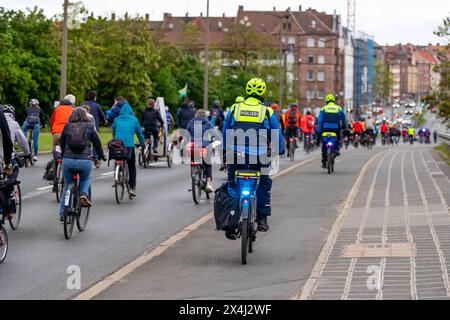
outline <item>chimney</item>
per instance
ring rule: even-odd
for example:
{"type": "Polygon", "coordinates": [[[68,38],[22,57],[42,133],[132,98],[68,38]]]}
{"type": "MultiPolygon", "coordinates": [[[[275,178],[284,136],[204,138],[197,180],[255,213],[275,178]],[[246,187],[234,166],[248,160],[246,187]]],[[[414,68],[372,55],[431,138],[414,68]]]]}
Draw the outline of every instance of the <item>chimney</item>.
{"type": "Polygon", "coordinates": [[[244,6],[243,5],[239,5],[238,10],[239,11],[244,11],[244,6]]]}
{"type": "Polygon", "coordinates": [[[276,11],[276,7],[274,5],[273,9],[274,13],[276,11]]]}
{"type": "Polygon", "coordinates": [[[224,14],[223,12],[223,18],[227,17],[226,16],[225,12],[224,14]]]}
{"type": "Polygon", "coordinates": [[[336,32],[337,28],[337,15],[336,10],[334,10],[333,17],[333,22],[332,31],[335,32],[336,32]]]}
{"type": "Polygon", "coordinates": [[[145,14],[145,20],[148,21],[149,21],[149,14],[147,14],[149,13],[145,14]]]}
{"type": "Polygon", "coordinates": [[[171,16],[171,14],[169,13],[164,13],[163,16],[163,20],[168,20],[171,16]]]}
{"type": "Polygon", "coordinates": [[[113,13],[111,15],[111,20],[114,21],[116,20],[116,15],[117,14],[113,13]]]}
{"type": "Polygon", "coordinates": [[[203,17],[203,12],[200,12],[200,17],[203,17]]]}
{"type": "Polygon", "coordinates": [[[186,19],[189,15],[188,11],[185,15],[186,19]]]}
{"type": "Polygon", "coordinates": [[[299,6],[299,12],[303,11],[302,10],[302,6],[300,4],[299,6]]]}

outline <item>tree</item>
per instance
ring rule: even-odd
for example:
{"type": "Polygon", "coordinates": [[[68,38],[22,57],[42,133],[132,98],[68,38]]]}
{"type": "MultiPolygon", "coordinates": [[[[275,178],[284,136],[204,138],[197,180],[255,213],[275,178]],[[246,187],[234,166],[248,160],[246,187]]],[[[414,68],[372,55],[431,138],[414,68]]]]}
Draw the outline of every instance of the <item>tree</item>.
{"type": "MultiPolygon", "coordinates": [[[[430,109],[434,107],[438,108],[438,116],[446,122],[448,122],[450,118],[450,44],[448,44],[439,54],[439,63],[434,70],[440,74],[440,81],[438,87],[436,88],[421,100],[427,104],[430,109]]],[[[442,25],[434,33],[440,37],[444,38],[448,41],[450,37],[450,17],[446,17],[443,21],[442,25]]]]}
{"type": "Polygon", "coordinates": [[[390,95],[390,91],[392,86],[393,80],[388,68],[383,60],[378,59],[374,61],[374,75],[373,90],[374,96],[377,101],[382,101],[390,95]]]}

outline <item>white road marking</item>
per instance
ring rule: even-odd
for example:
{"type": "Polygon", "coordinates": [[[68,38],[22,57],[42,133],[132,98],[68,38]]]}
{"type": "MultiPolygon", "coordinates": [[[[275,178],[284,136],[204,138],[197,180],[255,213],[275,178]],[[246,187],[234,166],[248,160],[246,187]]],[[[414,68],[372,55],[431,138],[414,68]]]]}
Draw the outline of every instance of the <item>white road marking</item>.
{"type": "MultiPolygon", "coordinates": [[[[91,300],[105,290],[115,283],[121,280],[128,275],[141,266],[164,253],[168,249],[181,240],[185,238],[193,232],[214,218],[214,212],[210,212],[198,220],[167,240],[151,251],[141,256],[102,280],[85,291],[74,297],[73,300],[91,300]]],[[[292,171],[301,166],[309,163],[318,159],[320,157],[316,156],[313,158],[303,161],[291,166],[272,177],[274,180],[292,171]]]]}
{"type": "Polygon", "coordinates": [[[42,187],[35,189],[38,191],[40,191],[52,189],[52,188],[51,184],[50,186],[42,187]]]}

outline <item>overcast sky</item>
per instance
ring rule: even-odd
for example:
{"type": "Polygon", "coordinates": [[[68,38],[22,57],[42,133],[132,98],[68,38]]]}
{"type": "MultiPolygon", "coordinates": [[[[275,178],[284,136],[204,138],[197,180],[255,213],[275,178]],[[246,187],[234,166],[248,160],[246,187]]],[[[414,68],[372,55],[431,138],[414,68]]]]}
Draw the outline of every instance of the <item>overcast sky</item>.
{"type": "MultiPolygon", "coordinates": [[[[411,0],[357,0],[356,9],[356,21],[357,29],[374,36],[376,41],[381,44],[407,43],[422,44],[444,42],[432,34],[445,16],[450,14],[450,0],[429,0],[425,1],[411,0]]],[[[206,0],[83,0],[85,7],[97,15],[108,15],[112,12],[121,15],[127,11],[132,14],[137,13],[142,14],[149,13],[152,20],[162,20],[164,11],[183,16],[187,11],[191,15],[199,15],[201,11],[206,14],[206,0]]],[[[244,5],[245,8],[255,10],[272,10],[274,5],[278,9],[283,10],[290,6],[294,10],[298,10],[299,4],[306,8],[311,7],[331,14],[335,8],[341,16],[345,25],[347,20],[347,0],[307,0],[301,1],[279,0],[210,0],[210,14],[219,16],[223,13],[229,16],[235,15],[239,5],[244,5]]],[[[0,6],[12,9],[24,9],[37,5],[45,10],[48,17],[61,12],[63,0],[0,0],[0,6]]]]}

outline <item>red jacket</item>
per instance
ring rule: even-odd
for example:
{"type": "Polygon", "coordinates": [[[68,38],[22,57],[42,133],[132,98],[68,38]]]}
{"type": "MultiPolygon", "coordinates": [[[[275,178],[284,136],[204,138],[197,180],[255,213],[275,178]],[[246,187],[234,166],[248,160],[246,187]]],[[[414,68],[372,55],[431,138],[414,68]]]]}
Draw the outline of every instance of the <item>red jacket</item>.
{"type": "Polygon", "coordinates": [[[63,130],[65,125],[66,125],[71,114],[74,109],[74,107],[70,105],[59,105],[54,111],[51,118],[50,125],[52,133],[52,135],[57,134],[61,134],[63,130]]]}
{"type": "Polygon", "coordinates": [[[314,130],[315,122],[315,118],[311,115],[305,115],[301,120],[301,129],[303,133],[312,133],[314,130]],[[308,126],[308,122],[310,122],[312,123],[312,127],[311,128],[308,126]]]}
{"type": "Polygon", "coordinates": [[[285,116],[285,125],[286,127],[290,127],[294,126],[293,124],[289,124],[289,119],[291,112],[296,112],[295,118],[296,116],[296,122],[295,126],[300,128],[301,126],[301,116],[300,111],[296,108],[288,110],[285,116]]]}
{"type": "Polygon", "coordinates": [[[360,134],[362,131],[362,126],[360,122],[354,122],[353,125],[353,129],[354,133],[360,134]]]}
{"type": "Polygon", "coordinates": [[[387,125],[384,123],[383,123],[380,128],[380,131],[383,135],[383,133],[387,133],[388,129],[387,125]]]}

